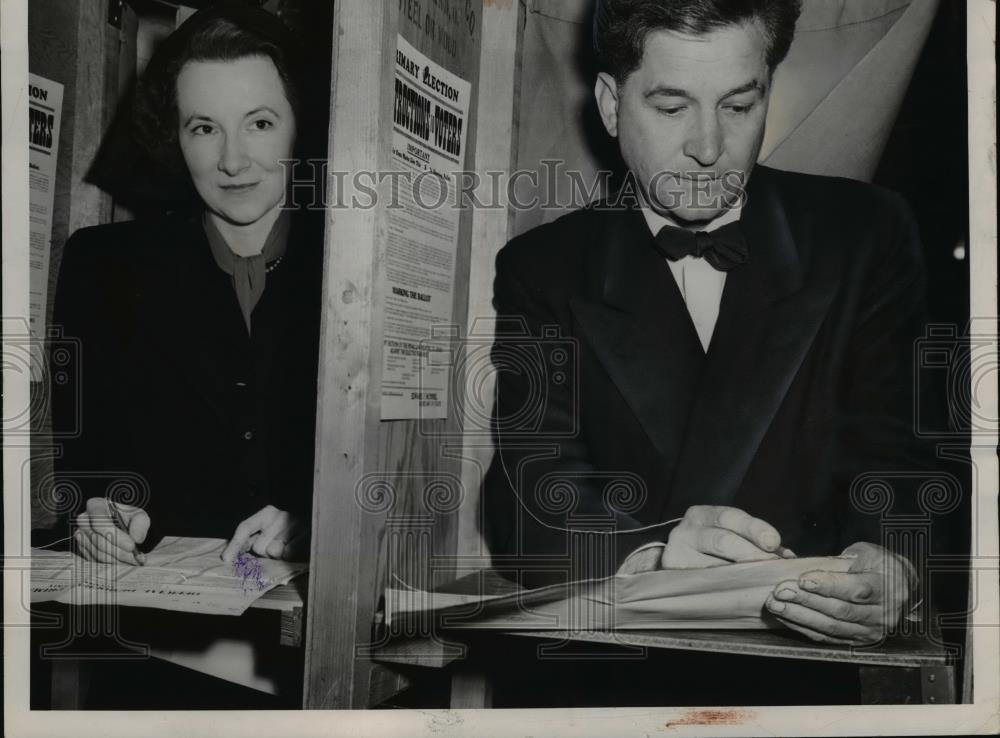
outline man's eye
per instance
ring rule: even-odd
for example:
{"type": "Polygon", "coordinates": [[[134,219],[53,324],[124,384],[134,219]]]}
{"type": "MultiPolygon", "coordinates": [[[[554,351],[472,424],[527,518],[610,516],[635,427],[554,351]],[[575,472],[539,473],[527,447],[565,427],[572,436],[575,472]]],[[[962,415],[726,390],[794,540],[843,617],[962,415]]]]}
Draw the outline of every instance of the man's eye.
{"type": "Polygon", "coordinates": [[[685,108],[684,106],[664,106],[660,107],[656,107],[659,113],[672,117],[680,114],[685,108]]]}
{"type": "Polygon", "coordinates": [[[745,114],[749,113],[753,106],[752,104],[745,104],[741,105],[730,105],[726,107],[731,112],[737,114],[745,114]]]}

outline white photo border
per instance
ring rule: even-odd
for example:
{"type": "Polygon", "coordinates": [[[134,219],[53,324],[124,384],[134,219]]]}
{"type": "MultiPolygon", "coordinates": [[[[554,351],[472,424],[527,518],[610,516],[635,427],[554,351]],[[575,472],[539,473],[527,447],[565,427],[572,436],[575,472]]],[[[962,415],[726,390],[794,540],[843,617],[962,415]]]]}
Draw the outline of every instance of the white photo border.
{"type": "MultiPolygon", "coordinates": [[[[4,628],[4,731],[9,736],[82,736],[90,729],[104,736],[301,736],[481,736],[568,735],[578,736],[675,735],[747,736],[752,735],[901,735],[992,734],[1000,731],[1000,639],[997,577],[992,569],[978,579],[972,625],[973,634],[974,703],[961,705],[758,707],[689,710],[685,708],[625,708],[521,710],[268,711],[86,712],[29,710],[29,630],[23,627],[4,628]]],[[[995,31],[995,0],[968,0],[969,137],[971,313],[997,330],[997,293],[995,31]]],[[[27,0],[0,0],[0,46],[2,50],[2,298],[5,344],[8,326],[28,319],[28,261],[27,108],[27,0]]],[[[5,444],[3,456],[4,490],[4,612],[20,610],[21,572],[5,565],[29,554],[30,509],[28,491],[21,487],[30,449],[5,444]]],[[[997,500],[997,427],[978,437],[972,452],[978,550],[973,555],[994,564],[998,561],[997,500]]],[[[10,409],[29,407],[29,375],[4,361],[3,384],[4,419],[11,417],[10,409]]],[[[997,418],[997,387],[978,395],[982,417],[997,418]]]]}

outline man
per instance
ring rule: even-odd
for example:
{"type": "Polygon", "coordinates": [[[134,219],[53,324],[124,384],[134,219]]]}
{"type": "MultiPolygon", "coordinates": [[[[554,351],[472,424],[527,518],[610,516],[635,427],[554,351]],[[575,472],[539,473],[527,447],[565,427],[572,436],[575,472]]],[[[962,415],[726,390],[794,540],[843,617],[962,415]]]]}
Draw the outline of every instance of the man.
{"type": "Polygon", "coordinates": [[[905,612],[916,584],[909,562],[881,547],[874,499],[882,489],[863,475],[916,470],[927,464],[912,434],[912,348],[923,329],[921,248],[913,219],[899,195],[855,181],[789,173],[757,166],[774,70],[788,52],[799,11],[799,0],[606,0],[598,6],[594,36],[601,68],[594,94],[605,128],[616,139],[630,174],[623,193],[517,237],[498,254],[494,299],[499,321],[493,359],[498,370],[496,453],[485,482],[485,532],[498,566],[510,555],[529,580],[569,566],[574,577],[840,552],[855,558],[848,573],[811,572],[776,587],[765,607],[785,625],[821,642],[876,642],[905,612]]]}

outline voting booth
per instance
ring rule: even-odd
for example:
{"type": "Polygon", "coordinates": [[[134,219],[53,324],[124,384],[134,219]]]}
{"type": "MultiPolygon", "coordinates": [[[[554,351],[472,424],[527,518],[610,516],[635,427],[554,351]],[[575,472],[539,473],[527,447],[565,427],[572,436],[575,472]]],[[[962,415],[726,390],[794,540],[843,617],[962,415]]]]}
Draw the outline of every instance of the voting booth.
{"type": "MultiPolygon", "coordinates": [[[[329,4],[271,0],[258,4],[286,19],[329,63],[315,73],[329,85],[326,162],[313,162],[323,169],[324,252],[310,564],[307,573],[261,599],[240,619],[274,613],[256,637],[281,645],[263,650],[252,634],[206,643],[199,653],[153,643],[153,655],[263,692],[278,693],[308,709],[370,708],[433,684],[431,703],[442,706],[488,706],[490,686],[480,670],[466,668],[469,645],[444,633],[391,635],[385,621],[387,588],[432,590],[491,569],[490,552],[481,537],[480,485],[493,453],[490,416],[494,402],[492,293],[495,255],[510,238],[572,210],[573,172],[589,183],[621,165],[594,109],[589,0],[337,0],[329,4]],[[255,658],[287,658],[293,666],[292,690],[253,676],[255,658]],[[555,205],[521,208],[511,205],[546,195],[555,205]],[[463,171],[464,192],[438,175],[463,171]]],[[[895,129],[899,117],[923,101],[910,87],[928,43],[945,48],[965,20],[935,0],[807,0],[792,50],[776,77],[761,161],[778,168],[896,184],[907,179],[908,142],[922,141],[916,122],[895,129]]],[[[154,46],[202,3],[33,1],[30,8],[31,73],[60,87],[60,130],[45,262],[33,274],[40,323],[50,308],[63,243],[79,227],[140,217],[136,203],[110,192],[127,172],[94,166],[116,152],[108,134],[154,46]]],[[[869,683],[888,684],[901,668],[938,701],[954,701],[954,659],[923,646],[869,659],[869,683]],[[934,691],[919,679],[931,672],[952,688],[934,691]]],[[[631,637],[621,646],[723,651],[755,648],[764,656],[837,661],[836,655],[791,650],[769,636],[755,645],[704,635],[631,637]]],[[[38,422],[32,466],[33,523],[40,528],[59,524],[47,485],[58,446],[43,415],[38,422]]],[[[934,231],[936,258],[955,284],[967,286],[967,265],[951,256],[966,236],[960,227],[934,231]]],[[[80,705],[81,671],[54,666],[53,700],[80,705]]],[[[942,321],[962,321],[962,303],[943,296],[934,306],[942,321]]],[[[963,511],[952,510],[949,525],[961,528],[963,511]]]]}

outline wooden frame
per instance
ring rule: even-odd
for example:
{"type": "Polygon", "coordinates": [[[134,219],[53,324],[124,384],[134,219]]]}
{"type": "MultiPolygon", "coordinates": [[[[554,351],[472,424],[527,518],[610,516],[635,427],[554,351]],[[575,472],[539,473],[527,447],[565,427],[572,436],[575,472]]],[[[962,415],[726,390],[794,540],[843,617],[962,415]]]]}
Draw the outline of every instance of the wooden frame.
{"type": "MultiPolygon", "coordinates": [[[[389,222],[385,208],[331,208],[327,212],[311,562],[305,644],[304,708],[364,708],[383,700],[408,685],[403,675],[372,660],[379,641],[373,625],[379,599],[392,572],[416,587],[453,576],[459,522],[457,506],[437,507],[428,499],[428,482],[445,477],[478,487],[475,478],[461,476],[462,437],[454,390],[450,391],[447,420],[380,421],[383,316],[383,269],[389,222]],[[379,499],[369,497],[366,482],[374,478],[386,482],[379,499]]],[[[329,159],[332,172],[382,172],[390,170],[394,64],[397,32],[425,55],[470,81],[472,92],[466,150],[477,151],[476,124],[482,6],[471,2],[464,8],[468,34],[453,34],[454,46],[444,50],[425,29],[421,35],[396,3],[373,3],[368,0],[339,0],[335,5],[329,159]]],[[[467,210],[461,214],[453,296],[453,323],[465,327],[468,311],[473,215],[467,210]]],[[[456,369],[450,387],[463,387],[463,377],[456,369]]],[[[452,352],[461,352],[461,341],[456,336],[452,352]]],[[[498,3],[516,13],[515,3],[498,3]]],[[[465,167],[474,166],[473,158],[466,154],[465,167]]]]}
{"type": "MultiPolygon", "coordinates": [[[[385,227],[383,215],[374,209],[327,213],[317,421],[316,470],[314,489],[311,562],[336,562],[336,573],[314,564],[310,572],[304,691],[305,708],[353,707],[368,701],[364,669],[354,663],[355,646],[364,637],[361,622],[373,606],[358,599],[361,581],[373,578],[368,563],[359,557],[361,514],[353,499],[351,482],[373,466],[372,456],[378,440],[373,389],[378,386],[380,366],[373,359],[371,349],[378,298],[374,248],[333,249],[331,243],[375,244],[385,227]]],[[[380,161],[379,123],[383,98],[381,88],[385,63],[340,63],[350,57],[378,61],[387,27],[382,6],[362,0],[343,0],[335,6],[334,28],[346,30],[334,34],[329,152],[331,164],[351,170],[377,167],[380,161]]]]}

